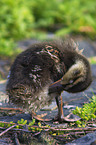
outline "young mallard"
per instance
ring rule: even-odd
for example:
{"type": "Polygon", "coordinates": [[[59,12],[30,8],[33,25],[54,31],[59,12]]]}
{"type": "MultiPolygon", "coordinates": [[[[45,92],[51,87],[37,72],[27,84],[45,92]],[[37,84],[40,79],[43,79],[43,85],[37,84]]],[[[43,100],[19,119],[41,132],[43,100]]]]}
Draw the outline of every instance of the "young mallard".
{"type": "Polygon", "coordinates": [[[39,109],[40,109],[46,105],[48,105],[53,101],[51,100],[55,97],[57,103],[58,109],[58,118],[61,123],[63,120],[67,120],[66,117],[64,118],[62,106],[62,99],[60,95],[63,90],[74,93],[79,92],[84,90],[90,85],[92,80],[91,73],[90,65],[88,61],[80,52],[77,47],[77,46],[72,40],[68,41],[61,40],[57,40],[55,41],[45,42],[32,45],[26,50],[17,56],[10,70],[8,81],[6,89],[7,93],[8,93],[10,102],[21,108],[26,112],[35,112],[39,109]]]}

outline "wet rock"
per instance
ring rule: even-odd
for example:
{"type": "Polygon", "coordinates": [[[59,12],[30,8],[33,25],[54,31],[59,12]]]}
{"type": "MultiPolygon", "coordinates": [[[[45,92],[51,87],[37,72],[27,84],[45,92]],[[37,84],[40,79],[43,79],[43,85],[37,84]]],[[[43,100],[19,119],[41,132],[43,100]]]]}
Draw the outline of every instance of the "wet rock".
{"type": "Polygon", "coordinates": [[[56,109],[57,108],[56,101],[55,101],[51,103],[51,105],[43,107],[43,108],[39,110],[43,111],[51,111],[56,109]]]}
{"type": "Polygon", "coordinates": [[[40,135],[38,137],[39,141],[44,145],[56,145],[57,142],[58,144],[57,140],[56,140],[50,135],[46,132],[44,131],[42,131],[40,135]]]}
{"type": "Polygon", "coordinates": [[[35,144],[41,145],[41,144],[38,140],[38,138],[33,137],[33,134],[31,133],[19,131],[21,132],[17,133],[17,138],[20,143],[20,144],[31,145],[37,145],[35,144]]]}
{"type": "Polygon", "coordinates": [[[92,143],[96,143],[96,131],[92,133],[89,133],[86,135],[85,136],[73,141],[70,143],[64,144],[67,145],[96,145],[96,144],[92,144],[92,143]]]}
{"type": "Polygon", "coordinates": [[[25,121],[26,119],[28,123],[32,121],[32,119],[30,115],[29,114],[25,114],[21,113],[23,114],[16,114],[12,116],[6,116],[0,117],[0,121],[3,121],[7,122],[14,121],[12,122],[17,123],[18,120],[21,120],[22,117],[25,121]]]}
{"type": "Polygon", "coordinates": [[[11,139],[10,136],[9,134],[9,136],[5,136],[4,138],[4,136],[0,137],[0,145],[14,145],[14,144],[11,139]]]}
{"type": "Polygon", "coordinates": [[[92,74],[93,78],[96,79],[96,64],[92,65],[91,64],[92,74]]]}
{"type": "Polygon", "coordinates": [[[3,103],[8,103],[9,101],[9,99],[8,94],[7,96],[4,92],[0,92],[0,105],[3,105],[3,103]]]}
{"type": "MultiPolygon", "coordinates": [[[[6,86],[6,80],[2,80],[4,81],[0,81],[0,92],[1,92],[5,93],[6,91],[5,92],[6,86]]],[[[0,94],[0,96],[1,96],[1,95],[0,94]]]]}
{"type": "Polygon", "coordinates": [[[94,141],[89,145],[96,145],[96,140],[94,141]]]}
{"type": "Polygon", "coordinates": [[[0,58],[0,80],[2,78],[3,79],[7,78],[8,73],[11,65],[11,62],[7,60],[1,60],[0,58]]]}
{"type": "Polygon", "coordinates": [[[47,133],[48,132],[43,131],[39,133],[35,133],[25,132],[19,131],[21,132],[17,132],[16,137],[14,135],[14,140],[18,140],[19,144],[20,144],[24,145],[22,144],[27,145],[56,145],[57,141],[58,140],[55,140],[52,136],[47,133]]]}
{"type": "Polygon", "coordinates": [[[31,39],[27,40],[19,41],[18,43],[18,47],[19,47],[24,50],[28,48],[27,47],[35,43],[39,42],[39,41],[31,39]]]}
{"type": "Polygon", "coordinates": [[[78,46],[80,50],[84,48],[83,53],[86,57],[89,57],[96,56],[96,50],[94,46],[92,41],[90,40],[79,40],[77,41],[79,45],[78,46]]]}

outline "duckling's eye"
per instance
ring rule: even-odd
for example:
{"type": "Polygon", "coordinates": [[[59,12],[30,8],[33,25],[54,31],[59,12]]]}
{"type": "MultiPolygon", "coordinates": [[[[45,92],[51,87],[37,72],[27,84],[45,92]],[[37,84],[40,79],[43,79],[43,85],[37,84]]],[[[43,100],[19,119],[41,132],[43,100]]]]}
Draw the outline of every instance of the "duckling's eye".
{"type": "Polygon", "coordinates": [[[70,80],[69,83],[72,84],[73,82],[73,80],[70,80]]]}
{"type": "Polygon", "coordinates": [[[80,70],[75,70],[74,73],[74,75],[76,75],[80,74],[80,70]]]}

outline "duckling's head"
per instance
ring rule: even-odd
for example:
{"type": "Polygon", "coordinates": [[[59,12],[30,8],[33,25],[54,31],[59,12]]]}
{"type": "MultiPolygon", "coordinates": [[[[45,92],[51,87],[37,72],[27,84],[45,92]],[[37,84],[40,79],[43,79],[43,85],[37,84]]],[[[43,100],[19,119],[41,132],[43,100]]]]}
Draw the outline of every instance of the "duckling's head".
{"type": "Polygon", "coordinates": [[[88,61],[85,57],[84,57],[83,56],[81,60],[76,60],[76,63],[72,65],[62,78],[60,83],[61,83],[64,88],[64,90],[65,90],[72,93],[80,92],[84,90],[91,84],[92,80],[90,65],[88,61]]]}
{"type": "Polygon", "coordinates": [[[62,91],[64,90],[68,92],[73,93],[84,91],[91,83],[92,81],[91,70],[90,65],[87,59],[88,58],[86,58],[82,55],[78,54],[78,56],[75,60],[75,63],[71,65],[71,66],[64,75],[61,79],[54,83],[52,83],[54,84],[50,86],[50,92],[54,90],[57,91],[62,91]]]}

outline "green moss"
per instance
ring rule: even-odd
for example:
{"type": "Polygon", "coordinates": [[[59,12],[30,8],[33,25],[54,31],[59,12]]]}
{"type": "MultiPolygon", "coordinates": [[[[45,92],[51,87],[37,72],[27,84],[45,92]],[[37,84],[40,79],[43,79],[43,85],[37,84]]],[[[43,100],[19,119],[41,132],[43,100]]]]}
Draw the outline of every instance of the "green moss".
{"type": "Polygon", "coordinates": [[[96,64],[96,57],[90,57],[89,60],[90,63],[92,64],[96,64]]]}
{"type": "Polygon", "coordinates": [[[85,127],[85,126],[87,122],[88,121],[96,119],[96,97],[94,94],[90,100],[89,101],[91,102],[84,104],[82,108],[76,107],[75,111],[74,109],[73,112],[74,114],[79,116],[79,118],[80,116],[83,121],[76,121],[76,123],[78,126],[79,127],[85,127]]]}

